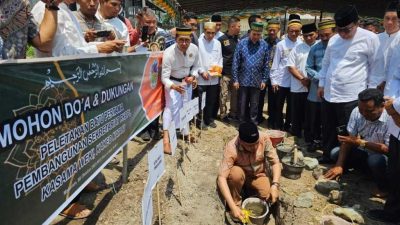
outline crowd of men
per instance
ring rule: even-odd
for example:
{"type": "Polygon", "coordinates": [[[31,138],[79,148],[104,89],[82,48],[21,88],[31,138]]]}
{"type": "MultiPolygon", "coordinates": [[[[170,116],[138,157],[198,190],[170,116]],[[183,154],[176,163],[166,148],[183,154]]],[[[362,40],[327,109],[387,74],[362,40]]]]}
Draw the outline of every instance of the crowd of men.
{"type": "MultiPolygon", "coordinates": [[[[164,52],[162,80],[166,88],[166,109],[163,117],[164,131],[164,151],[169,154],[168,126],[172,120],[180,128],[179,109],[195,95],[206,93],[206,105],[200,127],[216,128],[214,120],[218,118],[223,122],[239,125],[239,134],[226,146],[218,177],[219,190],[234,219],[242,219],[243,215],[240,209],[242,187],[250,188],[260,197],[275,201],[278,195],[280,171],[276,167],[276,153],[265,150],[269,155],[259,158],[259,149],[269,149],[270,143],[257,131],[257,126],[265,120],[263,116],[264,98],[268,89],[268,128],[285,130],[297,138],[304,138],[309,150],[323,149],[323,155],[319,159],[320,163],[336,163],[324,176],[328,179],[336,179],[350,168],[360,169],[373,177],[376,187],[372,194],[377,197],[387,198],[384,210],[370,210],[367,215],[376,220],[388,222],[399,222],[399,170],[399,89],[397,65],[399,21],[397,2],[392,2],[384,13],[385,32],[377,34],[360,27],[358,12],[354,6],[345,6],[335,13],[334,19],[324,20],[318,23],[303,24],[299,15],[290,15],[285,37],[279,40],[280,22],[273,19],[266,22],[267,35],[263,40],[264,22],[260,16],[254,15],[249,18],[250,31],[239,38],[240,20],[234,16],[227,20],[228,30],[218,38],[221,16],[213,15],[211,21],[204,24],[204,33],[193,43],[193,28],[176,28],[176,43],[164,52]],[[273,168],[272,174],[264,174],[265,163],[269,163],[273,168]],[[214,67],[222,65],[222,78],[215,75],[214,67]],[[249,170],[248,164],[259,166],[249,170]],[[230,102],[229,113],[226,103],[230,102]],[[221,112],[217,118],[218,106],[221,112]]],[[[189,135],[187,126],[182,135],[189,135]]]]}
{"type": "MultiPolygon", "coordinates": [[[[385,11],[383,21],[384,32],[377,34],[360,27],[358,12],[354,6],[346,6],[337,11],[333,19],[324,19],[317,23],[303,24],[300,15],[290,14],[285,33],[280,39],[281,23],[278,19],[263,20],[258,14],[249,17],[250,30],[240,38],[240,19],[234,16],[228,18],[226,33],[221,32],[222,20],[221,15],[212,15],[210,22],[205,22],[202,34],[197,35],[198,22],[195,14],[189,13],[184,17],[183,26],[167,30],[157,27],[158,22],[154,11],[144,7],[136,16],[138,23],[134,28],[129,20],[121,15],[121,0],[41,0],[30,10],[26,0],[5,0],[0,2],[1,13],[0,28],[0,50],[2,59],[25,59],[28,43],[35,47],[37,57],[44,57],[121,52],[164,51],[161,79],[165,87],[166,106],[162,118],[164,153],[171,153],[168,130],[172,122],[177,128],[183,126],[182,136],[189,136],[189,124],[179,124],[179,110],[194,96],[198,96],[200,100],[205,92],[206,103],[202,118],[197,126],[206,129],[217,128],[215,120],[220,119],[223,123],[239,125],[239,135],[227,145],[219,174],[218,184],[223,195],[227,201],[234,217],[241,218],[242,214],[237,207],[241,200],[239,193],[245,184],[243,176],[254,177],[260,168],[249,171],[245,168],[239,169],[243,150],[257,155],[258,149],[272,148],[264,134],[258,134],[257,126],[265,121],[263,110],[266,94],[268,105],[267,127],[271,129],[285,130],[297,138],[304,138],[309,150],[323,149],[323,156],[319,159],[321,163],[336,163],[324,176],[329,179],[335,179],[350,168],[360,168],[371,173],[377,187],[374,195],[387,198],[384,210],[371,210],[368,214],[371,218],[387,222],[399,222],[400,204],[400,113],[399,28],[400,8],[397,2],[392,2],[385,11]],[[71,12],[71,5],[78,4],[78,10],[71,12]]],[[[264,199],[271,197],[275,202],[278,195],[280,173],[276,153],[270,153],[269,160],[274,169],[270,182],[262,179],[262,185],[252,185],[264,199]],[[271,187],[265,190],[264,184],[271,187]]],[[[91,214],[89,210],[75,202],[62,213],[71,218],[83,218],[91,214]]],[[[158,119],[140,134],[146,139],[158,137],[158,119]]],[[[262,160],[255,157],[255,162],[262,160]]]]}

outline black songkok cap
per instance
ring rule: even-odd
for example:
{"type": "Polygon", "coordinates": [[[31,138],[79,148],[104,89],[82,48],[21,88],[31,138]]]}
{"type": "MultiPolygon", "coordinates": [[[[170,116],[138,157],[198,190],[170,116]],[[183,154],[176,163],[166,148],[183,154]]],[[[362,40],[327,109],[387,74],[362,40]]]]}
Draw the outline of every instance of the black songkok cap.
{"type": "Polygon", "coordinates": [[[386,12],[396,12],[399,19],[400,17],[400,12],[399,1],[397,0],[395,1],[391,1],[388,5],[385,11],[386,12]]]}
{"type": "Polygon", "coordinates": [[[211,22],[222,22],[222,19],[220,15],[214,14],[216,15],[212,15],[211,18],[211,22]]]}
{"type": "Polygon", "coordinates": [[[303,25],[301,29],[303,34],[311,33],[312,32],[316,32],[317,30],[317,28],[315,23],[310,23],[312,24],[307,24],[303,25]]]}
{"type": "Polygon", "coordinates": [[[192,28],[186,27],[179,27],[177,28],[176,29],[176,33],[177,35],[190,36],[192,32],[191,29],[192,28]]]}
{"type": "Polygon", "coordinates": [[[247,143],[255,143],[259,138],[259,132],[257,126],[254,124],[249,122],[245,122],[245,123],[240,124],[239,129],[239,139],[247,143]]]}
{"type": "Polygon", "coordinates": [[[297,19],[295,20],[300,20],[300,16],[296,14],[290,14],[289,17],[289,21],[292,20],[297,19]]]}
{"type": "Polygon", "coordinates": [[[359,20],[357,9],[353,5],[349,5],[339,9],[335,14],[334,17],[336,24],[339,27],[345,27],[350,24],[359,20]]]}

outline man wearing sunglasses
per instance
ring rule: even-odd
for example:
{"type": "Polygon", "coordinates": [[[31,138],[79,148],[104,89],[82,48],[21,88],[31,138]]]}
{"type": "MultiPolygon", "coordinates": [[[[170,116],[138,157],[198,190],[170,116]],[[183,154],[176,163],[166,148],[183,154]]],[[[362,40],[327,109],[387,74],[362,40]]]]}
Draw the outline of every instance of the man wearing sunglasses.
{"type": "Polygon", "coordinates": [[[349,5],[340,9],[336,12],[334,17],[337,27],[337,34],[331,38],[327,47],[324,58],[322,62],[322,68],[319,74],[319,84],[318,93],[319,97],[323,98],[322,108],[323,122],[324,126],[323,133],[323,157],[319,159],[321,163],[330,163],[329,154],[332,149],[338,145],[337,133],[335,128],[347,124],[352,111],[357,105],[357,94],[368,87],[376,87],[379,81],[380,75],[384,70],[379,66],[383,64],[382,57],[378,58],[379,39],[376,34],[358,27],[359,23],[358,12],[354,6],[349,5]]]}

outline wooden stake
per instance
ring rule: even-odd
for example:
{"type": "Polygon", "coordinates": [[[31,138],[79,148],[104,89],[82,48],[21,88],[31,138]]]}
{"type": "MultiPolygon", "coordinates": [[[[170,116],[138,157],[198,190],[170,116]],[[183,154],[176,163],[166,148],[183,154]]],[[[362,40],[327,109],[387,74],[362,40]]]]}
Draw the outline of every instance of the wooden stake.
{"type": "Polygon", "coordinates": [[[122,175],[122,179],[123,183],[127,183],[128,174],[127,173],[128,161],[127,157],[128,145],[125,145],[123,148],[123,162],[122,175]]]}
{"type": "Polygon", "coordinates": [[[194,126],[195,124],[194,129],[194,134],[195,140],[194,138],[194,143],[197,143],[197,134],[196,136],[197,132],[197,127],[196,129],[197,119],[195,114],[194,119],[194,126]]]}
{"type": "Polygon", "coordinates": [[[178,191],[179,199],[181,206],[183,205],[182,195],[181,192],[179,179],[178,174],[178,169],[179,169],[177,165],[176,170],[176,179],[178,191]]]}
{"type": "Polygon", "coordinates": [[[185,158],[185,149],[186,147],[185,136],[186,135],[182,134],[183,140],[183,148],[182,149],[183,153],[182,166],[185,158]]]}
{"type": "MultiPolygon", "coordinates": [[[[189,127],[189,131],[188,142],[188,150],[191,150],[191,132],[189,127]]],[[[190,125],[189,126],[190,128],[190,125]]]]}
{"type": "MultiPolygon", "coordinates": [[[[201,134],[202,134],[203,123],[204,119],[204,109],[200,110],[202,111],[201,118],[201,134]]],[[[200,136],[201,136],[202,135],[200,135],[200,136]]]]}
{"type": "Polygon", "coordinates": [[[160,200],[159,187],[158,182],[156,185],[157,197],[158,213],[159,221],[159,225],[161,225],[161,211],[160,200]]]}
{"type": "Polygon", "coordinates": [[[298,150],[296,144],[294,147],[294,151],[293,156],[294,154],[293,159],[293,164],[296,165],[297,165],[298,159],[298,150]]]}

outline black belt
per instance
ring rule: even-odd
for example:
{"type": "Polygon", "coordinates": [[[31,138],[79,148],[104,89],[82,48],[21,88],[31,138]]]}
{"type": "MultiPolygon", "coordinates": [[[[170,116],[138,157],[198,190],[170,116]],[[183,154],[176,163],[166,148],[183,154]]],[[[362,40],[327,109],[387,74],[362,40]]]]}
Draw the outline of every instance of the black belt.
{"type": "Polygon", "coordinates": [[[170,79],[170,80],[179,81],[177,82],[181,82],[186,78],[176,78],[171,76],[170,79]]]}

